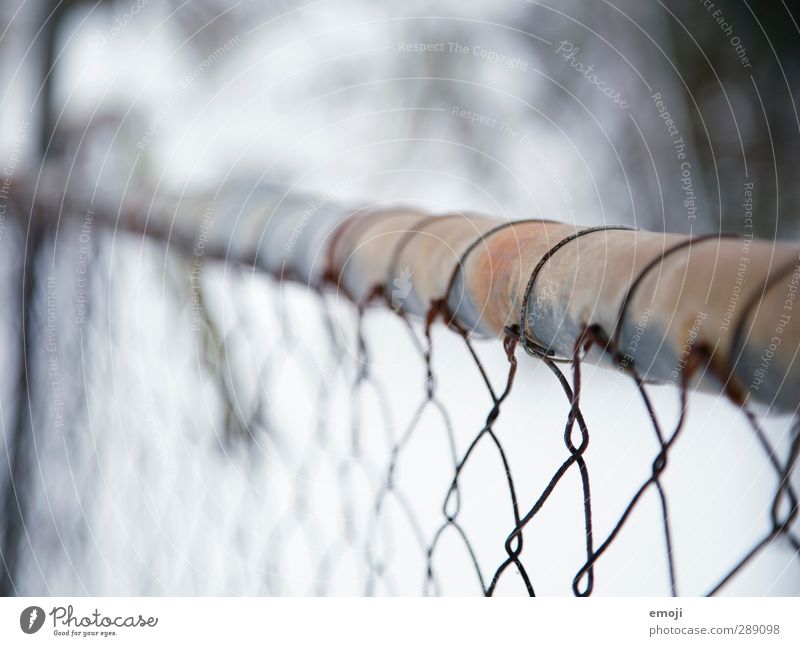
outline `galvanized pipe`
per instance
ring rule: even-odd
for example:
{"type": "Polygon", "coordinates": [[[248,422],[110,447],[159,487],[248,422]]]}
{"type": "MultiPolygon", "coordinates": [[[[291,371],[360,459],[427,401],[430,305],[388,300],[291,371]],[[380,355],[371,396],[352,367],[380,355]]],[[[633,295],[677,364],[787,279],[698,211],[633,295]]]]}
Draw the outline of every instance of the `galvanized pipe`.
{"type": "MultiPolygon", "coordinates": [[[[688,367],[702,357],[706,386],[722,388],[739,400],[750,398],[780,411],[795,412],[800,404],[800,312],[795,312],[800,276],[800,245],[723,236],[699,239],[616,227],[588,228],[550,221],[506,221],[471,213],[426,214],[414,208],[373,209],[341,206],[327,196],[303,195],[272,185],[231,186],[206,199],[176,199],[164,196],[126,201],[121,212],[124,227],[167,240],[203,242],[203,253],[250,264],[277,276],[301,282],[316,290],[338,288],[361,307],[378,302],[407,315],[431,320],[438,316],[467,334],[496,337],[514,334],[545,354],[569,358],[589,332],[594,339],[593,359],[634,371],[646,381],[682,383],[688,367]]],[[[120,209],[93,205],[95,212],[117,213],[120,209]]]]}

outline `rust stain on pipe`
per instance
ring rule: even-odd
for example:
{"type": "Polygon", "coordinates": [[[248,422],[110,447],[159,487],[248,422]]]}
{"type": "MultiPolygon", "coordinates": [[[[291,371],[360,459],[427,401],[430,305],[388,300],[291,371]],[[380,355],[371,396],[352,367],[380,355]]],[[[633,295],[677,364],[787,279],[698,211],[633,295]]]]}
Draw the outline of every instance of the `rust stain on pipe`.
{"type": "Polygon", "coordinates": [[[355,302],[363,304],[372,296],[383,291],[396,247],[407,233],[414,230],[427,216],[417,211],[400,209],[366,214],[344,234],[334,259],[334,271],[338,273],[339,283],[355,302]]]}
{"type": "Polygon", "coordinates": [[[465,259],[454,288],[455,292],[450,295],[449,307],[456,315],[458,323],[466,329],[484,335],[502,337],[506,326],[519,322],[519,309],[523,299],[525,287],[535,265],[553,244],[575,230],[572,225],[538,222],[512,223],[482,240],[465,259]]]}
{"type": "Polygon", "coordinates": [[[395,308],[406,313],[424,318],[432,307],[446,298],[449,286],[463,254],[472,243],[498,224],[496,219],[470,214],[447,214],[440,216],[432,216],[423,221],[403,240],[390,268],[385,287],[385,295],[395,308]]]}

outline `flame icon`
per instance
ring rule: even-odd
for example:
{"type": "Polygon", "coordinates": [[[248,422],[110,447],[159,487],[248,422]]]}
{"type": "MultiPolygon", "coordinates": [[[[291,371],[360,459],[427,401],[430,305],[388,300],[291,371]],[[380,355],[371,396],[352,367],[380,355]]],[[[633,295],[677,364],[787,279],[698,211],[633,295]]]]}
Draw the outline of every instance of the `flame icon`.
{"type": "Polygon", "coordinates": [[[32,634],[37,632],[43,626],[45,619],[45,614],[43,608],[36,606],[31,606],[24,609],[20,615],[20,627],[23,632],[27,634],[32,634]]]}
{"type": "Polygon", "coordinates": [[[401,270],[400,276],[394,279],[393,282],[394,288],[392,292],[392,306],[395,311],[400,311],[404,301],[410,293],[412,288],[412,284],[411,279],[413,274],[408,266],[401,270]]]}

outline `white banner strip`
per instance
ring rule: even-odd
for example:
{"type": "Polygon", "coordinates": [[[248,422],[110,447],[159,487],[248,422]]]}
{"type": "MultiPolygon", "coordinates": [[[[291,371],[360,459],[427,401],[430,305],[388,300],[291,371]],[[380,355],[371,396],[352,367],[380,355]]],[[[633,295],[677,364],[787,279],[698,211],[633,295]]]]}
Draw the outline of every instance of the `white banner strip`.
{"type": "Polygon", "coordinates": [[[685,643],[690,644],[795,645],[800,643],[800,599],[775,598],[700,599],[694,598],[580,599],[554,598],[487,600],[476,599],[330,599],[252,598],[8,598],[0,600],[0,644],[98,643],[123,644],[343,644],[393,645],[478,643],[565,644],[593,643],[627,645],[685,643]]]}

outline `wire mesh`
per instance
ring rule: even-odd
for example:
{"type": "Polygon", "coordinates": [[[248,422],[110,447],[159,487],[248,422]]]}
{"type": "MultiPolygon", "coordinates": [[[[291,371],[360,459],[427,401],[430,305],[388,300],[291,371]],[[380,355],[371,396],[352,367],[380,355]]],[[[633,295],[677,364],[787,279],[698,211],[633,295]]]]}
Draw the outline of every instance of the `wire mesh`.
{"type": "Polygon", "coordinates": [[[56,233],[51,230],[30,241],[13,279],[26,302],[16,331],[26,358],[16,409],[4,409],[4,590],[20,594],[265,594],[269,595],[608,594],[797,594],[800,576],[796,478],[800,431],[793,418],[766,416],[729,400],[691,392],[688,378],[706,366],[699,348],[691,353],[677,387],[645,385],[621,354],[616,372],[583,361],[594,346],[609,347],[601,331],[588,329],[565,364],[554,361],[512,327],[501,345],[442,326],[433,313],[422,323],[385,308],[357,307],[336,289],[318,293],[238,265],[205,260],[135,236],[94,230],[90,213],[56,233]],[[709,419],[725,433],[709,438],[709,419]]]}

